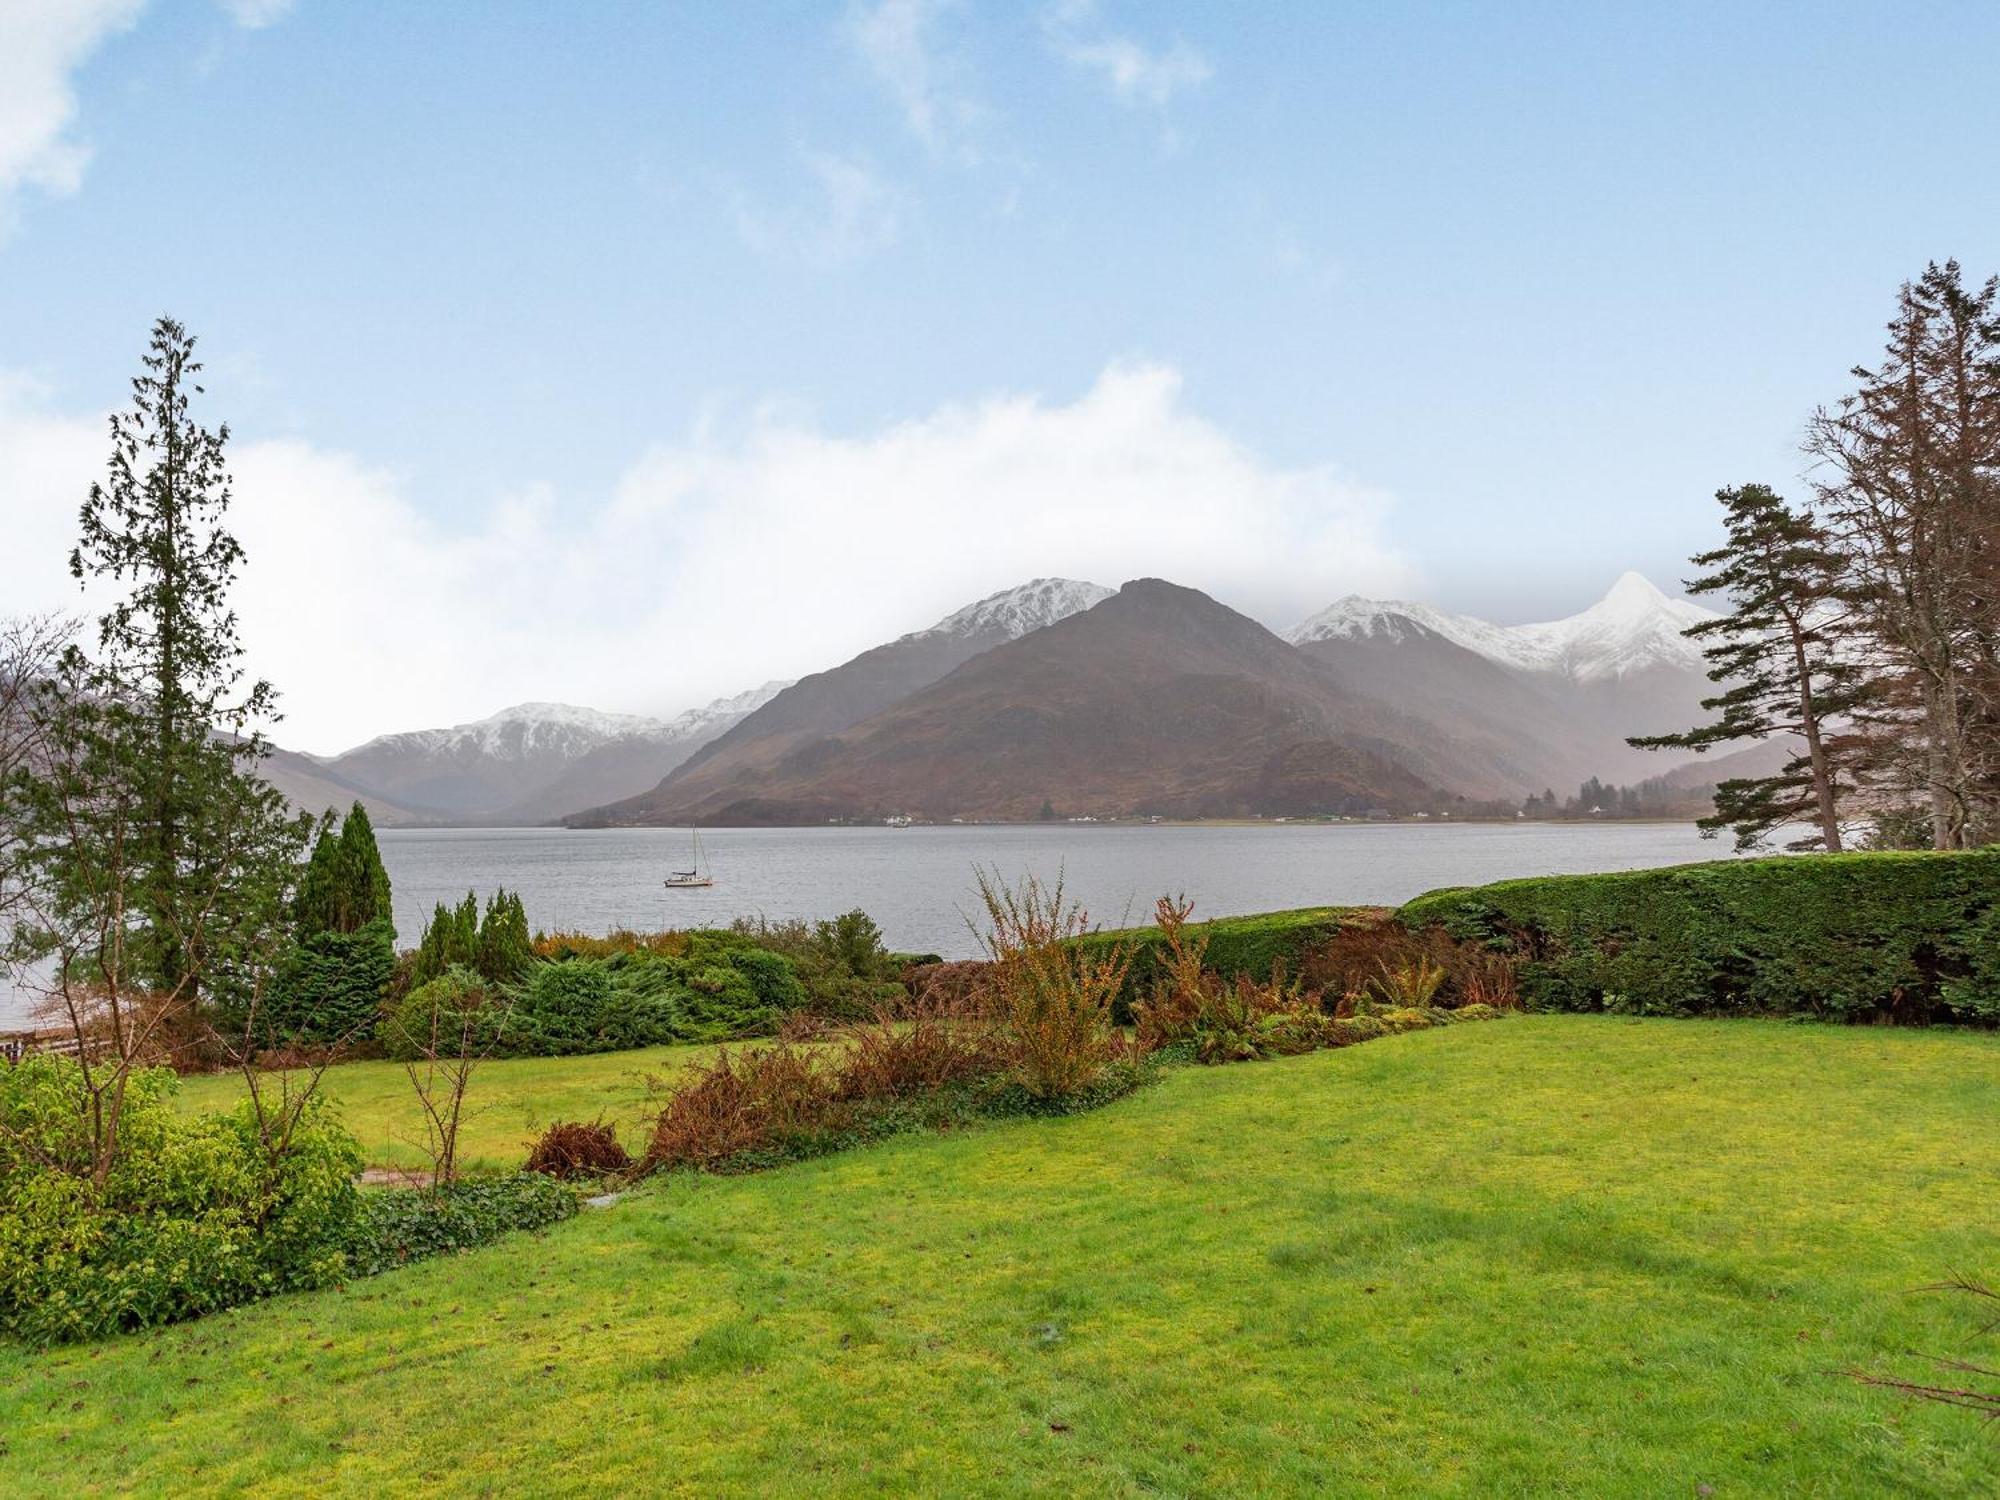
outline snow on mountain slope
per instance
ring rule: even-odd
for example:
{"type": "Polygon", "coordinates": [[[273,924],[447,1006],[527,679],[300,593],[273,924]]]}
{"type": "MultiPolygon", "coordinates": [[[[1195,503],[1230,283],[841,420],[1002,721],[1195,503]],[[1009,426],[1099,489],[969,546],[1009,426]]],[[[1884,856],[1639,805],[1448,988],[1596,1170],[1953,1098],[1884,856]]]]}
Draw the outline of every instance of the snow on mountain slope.
{"type": "Polygon", "coordinates": [[[703,706],[687,710],[667,721],[658,721],[665,738],[687,739],[716,733],[758,709],[790,685],[790,680],[773,680],[751,690],[714,700],[703,706]]]}
{"type": "Polygon", "coordinates": [[[911,640],[944,636],[964,638],[999,633],[1011,641],[1093,607],[1117,591],[1091,582],[1058,578],[1038,578],[962,607],[925,631],[913,632],[902,639],[911,640]]]}
{"type": "Polygon", "coordinates": [[[1401,640],[1419,626],[1495,662],[1526,672],[1557,674],[1583,684],[1616,679],[1656,666],[1698,671],[1703,665],[1698,646],[1681,634],[1687,626],[1714,617],[1714,613],[1690,602],[1670,598],[1639,573],[1627,571],[1602,599],[1576,615],[1553,621],[1504,626],[1419,603],[1343,598],[1285,634],[1293,644],[1347,637],[1373,637],[1401,640]]]}
{"type": "Polygon", "coordinates": [[[546,755],[575,755],[612,740],[634,738],[669,740],[692,738],[740,718],[766,702],[789,684],[777,681],[688,710],[668,720],[559,703],[528,702],[511,706],[479,720],[454,726],[381,735],[332,759],[336,761],[370,752],[466,758],[474,755],[516,760],[546,755]]]}
{"type": "Polygon", "coordinates": [[[534,821],[569,810],[571,794],[607,799],[651,785],[702,745],[722,734],[783,689],[777,682],[663,719],[547,702],[520,703],[471,723],[381,736],[320,764],[336,778],[438,820],[480,820],[502,815],[517,821],[534,821]]]}

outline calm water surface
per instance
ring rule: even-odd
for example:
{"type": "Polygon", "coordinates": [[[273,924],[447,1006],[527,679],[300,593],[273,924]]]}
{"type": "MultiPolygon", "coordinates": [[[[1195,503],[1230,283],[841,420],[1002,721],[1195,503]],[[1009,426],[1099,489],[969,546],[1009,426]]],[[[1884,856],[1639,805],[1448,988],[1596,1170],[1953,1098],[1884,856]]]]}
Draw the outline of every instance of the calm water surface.
{"type": "Polygon", "coordinates": [[[1313,905],[1399,903],[1432,888],[1530,875],[1620,870],[1721,858],[1729,846],[1701,839],[1691,825],[1304,825],[1170,826],[1067,825],[703,830],[702,842],[718,883],[710,889],[666,890],[662,878],[689,860],[688,833],[665,829],[385,831],[379,838],[393,886],[400,939],[414,945],[434,904],[502,886],[521,892],[533,927],[590,931],[719,925],[741,916],[823,918],[860,906],[876,919],[893,949],[971,957],[978,949],[965,917],[978,909],[974,867],[996,868],[1004,877],[1064,875],[1070,892],[1106,927],[1146,921],[1158,894],[1182,890],[1196,901],[1198,915],[1221,916],[1313,905]]]}
{"type": "MultiPolygon", "coordinates": [[[[978,951],[965,917],[977,909],[974,866],[996,868],[1004,878],[1061,875],[1095,920],[1109,927],[1146,921],[1156,895],[1183,890],[1206,917],[1315,905],[1398,903],[1431,888],[1533,875],[1621,870],[1725,857],[1728,845],[1700,839],[1691,824],[1392,824],[1189,826],[1088,825],[706,830],[701,837],[718,883],[713,888],[669,891],[661,883],[668,870],[686,867],[690,843],[684,830],[385,830],[378,837],[392,881],[400,943],[412,947],[435,904],[503,886],[521,892],[532,927],[593,932],[725,924],[740,916],[823,918],[860,906],[877,919],[891,948],[964,957],[978,951]]],[[[0,1027],[27,1024],[27,1000],[0,981],[0,1027]]]]}

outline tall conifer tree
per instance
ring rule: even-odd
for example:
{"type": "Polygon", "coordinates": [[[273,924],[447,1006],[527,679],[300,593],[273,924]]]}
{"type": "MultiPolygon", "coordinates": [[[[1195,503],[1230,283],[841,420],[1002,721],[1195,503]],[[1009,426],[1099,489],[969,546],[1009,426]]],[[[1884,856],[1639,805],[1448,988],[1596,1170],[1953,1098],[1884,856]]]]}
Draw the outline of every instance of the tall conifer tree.
{"type": "Polygon", "coordinates": [[[1839,726],[1861,706],[1868,686],[1843,633],[1847,607],[1840,583],[1844,564],[1822,528],[1761,484],[1718,491],[1725,513],[1726,543],[1691,560],[1709,571],[1686,584],[1690,594],[1725,594],[1732,607],[1727,614],[1691,627],[1684,634],[1702,644],[1710,678],[1724,688],[1701,705],[1717,716],[1712,722],[1680,733],[1630,739],[1638,747],[1694,750],[1789,735],[1798,737],[1805,749],[1773,775],[1727,779],[1717,786],[1714,812],[1699,822],[1706,833],[1731,828],[1739,850],[1755,847],[1780,825],[1804,822],[1815,830],[1789,847],[1841,849],[1843,804],[1853,788],[1860,748],[1854,733],[1839,726]]]}

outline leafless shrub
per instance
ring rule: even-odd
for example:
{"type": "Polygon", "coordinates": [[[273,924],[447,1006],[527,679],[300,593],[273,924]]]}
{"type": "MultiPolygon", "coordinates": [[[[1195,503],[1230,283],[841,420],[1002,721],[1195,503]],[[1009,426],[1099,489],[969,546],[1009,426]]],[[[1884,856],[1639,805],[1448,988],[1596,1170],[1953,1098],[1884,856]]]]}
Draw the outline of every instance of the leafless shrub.
{"type": "Polygon", "coordinates": [[[834,1100],[826,1066],[811,1052],[782,1043],[744,1050],[721,1049],[710,1063],[692,1070],[664,1098],[644,1160],[648,1168],[696,1167],[713,1169],[792,1136],[837,1124],[843,1113],[834,1100]]]}
{"type": "Polygon", "coordinates": [[[477,1069],[497,1048],[505,1027],[506,1007],[492,999],[483,984],[453,982],[448,978],[431,982],[439,996],[411,1026],[409,1001],[400,1013],[402,1033],[416,1055],[402,1058],[404,1070],[424,1114],[426,1134],[420,1145],[432,1163],[431,1180],[433,1187],[456,1182],[459,1173],[458,1144],[470,1084],[477,1069]]]}
{"type": "MultiPolygon", "coordinates": [[[[1990,1421],[2000,1421],[2000,1370],[1959,1359],[1933,1356],[1928,1361],[1936,1370],[1959,1379],[1939,1382],[1918,1381],[1854,1371],[1845,1372],[1861,1383],[1898,1391],[1909,1397],[1968,1410],[1990,1421]]],[[[1967,1277],[1957,1277],[1919,1290],[1955,1292],[1970,1298],[1990,1315],[1996,1310],[1991,1304],[2000,1304],[2000,1291],[1967,1277]]],[[[2000,1316],[1990,1316],[1977,1332],[1985,1336],[2000,1328],[2000,1316]]]]}
{"type": "Polygon", "coordinates": [[[524,1170],[544,1173],[565,1180],[580,1177],[599,1177],[625,1172],[632,1166],[631,1158],[618,1138],[615,1129],[600,1118],[593,1122],[553,1122],[532,1145],[524,1170]]]}

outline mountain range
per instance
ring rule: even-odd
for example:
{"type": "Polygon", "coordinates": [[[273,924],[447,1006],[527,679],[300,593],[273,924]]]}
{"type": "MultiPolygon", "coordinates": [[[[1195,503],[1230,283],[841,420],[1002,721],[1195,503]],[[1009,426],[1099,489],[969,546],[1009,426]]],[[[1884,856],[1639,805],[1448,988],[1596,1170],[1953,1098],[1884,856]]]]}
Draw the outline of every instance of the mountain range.
{"type": "MultiPolygon", "coordinates": [[[[545,703],[522,704],[471,724],[385,735],[335,757],[281,756],[273,775],[301,806],[363,798],[379,822],[509,824],[807,823],[900,816],[1014,821],[1042,816],[1219,816],[1448,810],[1461,802],[1502,803],[1591,776],[1630,782],[1675,771],[1675,762],[1627,747],[1624,737],[1692,725],[1711,686],[1686,627],[1712,615],[1628,572],[1593,606],[1565,619],[1507,627],[1413,602],[1344,597],[1281,635],[1195,590],[1149,578],[1114,589],[1075,580],[1041,578],[974,602],[939,621],[790,684],[775,683],[662,720],[545,703]]],[[[1679,786],[1701,781],[1699,764],[1674,773],[1679,786]]]]}

